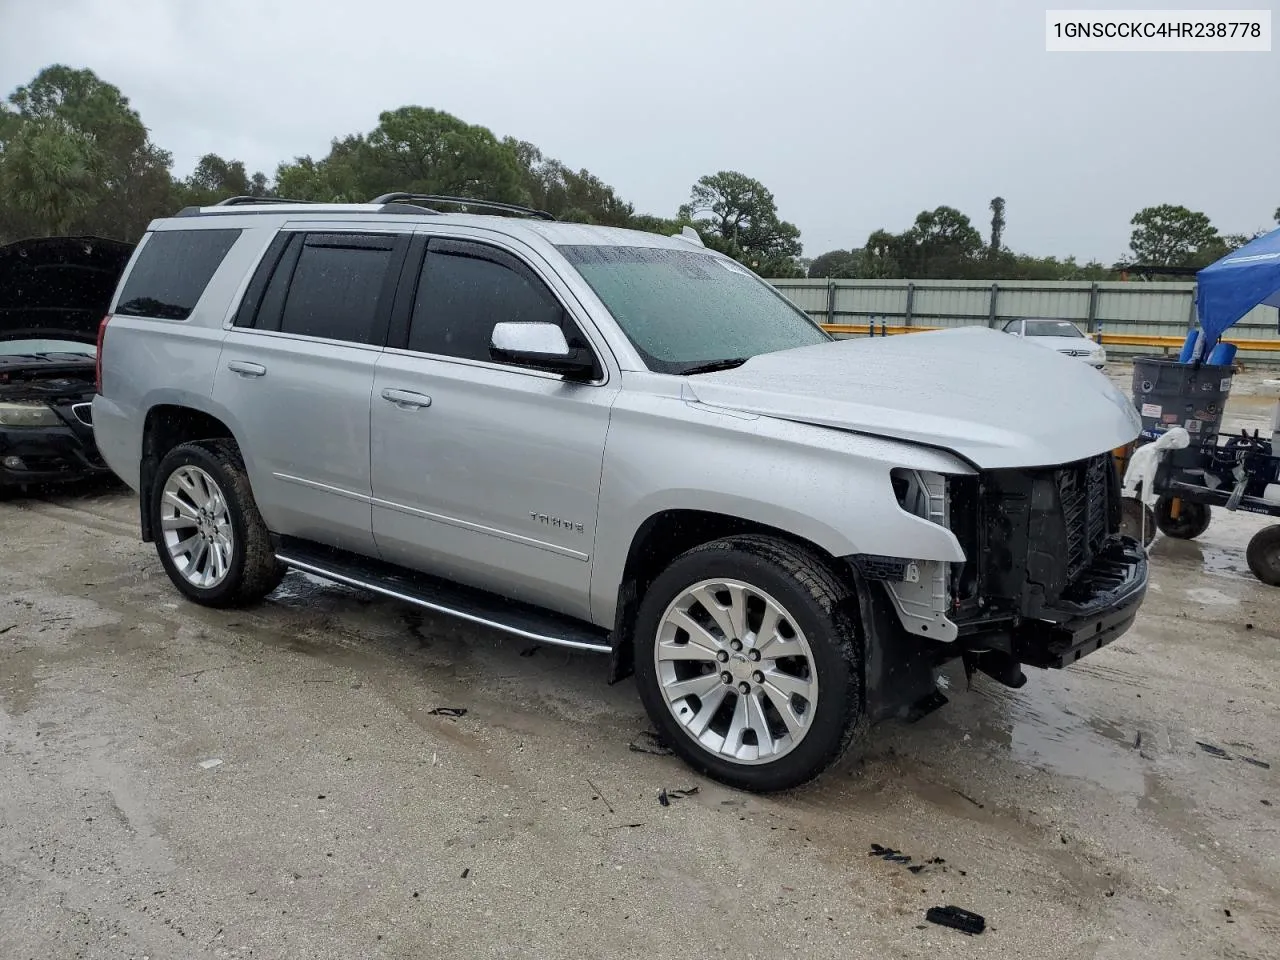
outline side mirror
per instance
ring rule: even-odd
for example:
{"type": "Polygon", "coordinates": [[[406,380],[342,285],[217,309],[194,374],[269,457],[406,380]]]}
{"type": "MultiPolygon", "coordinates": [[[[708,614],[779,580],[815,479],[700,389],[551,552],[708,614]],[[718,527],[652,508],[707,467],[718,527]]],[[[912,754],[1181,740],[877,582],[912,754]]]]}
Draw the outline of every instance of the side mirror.
{"type": "Polygon", "coordinates": [[[589,377],[594,369],[594,362],[588,351],[581,349],[571,349],[560,326],[552,323],[499,322],[494,326],[491,338],[490,355],[493,360],[565,375],[571,378],[589,377]]]}

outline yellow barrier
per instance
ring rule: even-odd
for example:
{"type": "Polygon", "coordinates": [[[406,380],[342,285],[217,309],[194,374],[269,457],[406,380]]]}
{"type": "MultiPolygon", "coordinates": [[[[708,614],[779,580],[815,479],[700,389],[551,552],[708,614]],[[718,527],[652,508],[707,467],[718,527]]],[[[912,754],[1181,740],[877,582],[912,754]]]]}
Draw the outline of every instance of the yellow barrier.
{"type": "MultiPolygon", "coordinates": [[[[1115,334],[1103,333],[1101,339],[1104,345],[1151,347],[1180,350],[1184,343],[1184,337],[1151,335],[1115,334]]],[[[1238,350],[1270,352],[1280,352],[1280,339],[1233,338],[1223,341],[1234,344],[1238,350]]],[[[887,325],[882,327],[877,324],[875,335],[895,335],[933,331],[947,328],[920,326],[887,325]]],[[[868,335],[869,324],[822,324],[823,329],[832,334],[868,335]]]]}

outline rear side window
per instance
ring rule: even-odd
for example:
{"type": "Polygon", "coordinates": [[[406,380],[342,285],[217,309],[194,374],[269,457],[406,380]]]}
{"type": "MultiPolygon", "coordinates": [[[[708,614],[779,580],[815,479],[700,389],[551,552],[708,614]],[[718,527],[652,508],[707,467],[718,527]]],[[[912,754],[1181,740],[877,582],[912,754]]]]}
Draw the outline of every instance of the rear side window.
{"type": "Polygon", "coordinates": [[[151,234],[126,280],[115,312],[119,314],[177,320],[187,319],[219,266],[242,232],[237,229],[158,231],[151,234]]]}
{"type": "Polygon", "coordinates": [[[468,241],[431,240],[418,286],[407,348],[419,352],[489,362],[493,326],[500,321],[553,323],[562,326],[572,347],[579,335],[556,298],[526,265],[504,251],[468,241]]]}
{"type": "Polygon", "coordinates": [[[295,264],[285,255],[265,292],[260,315],[265,317],[277,296],[284,297],[278,330],[286,333],[368,344],[381,343],[384,333],[379,318],[386,312],[379,309],[396,246],[396,238],[388,236],[325,234],[309,234],[301,244],[295,264]]]}

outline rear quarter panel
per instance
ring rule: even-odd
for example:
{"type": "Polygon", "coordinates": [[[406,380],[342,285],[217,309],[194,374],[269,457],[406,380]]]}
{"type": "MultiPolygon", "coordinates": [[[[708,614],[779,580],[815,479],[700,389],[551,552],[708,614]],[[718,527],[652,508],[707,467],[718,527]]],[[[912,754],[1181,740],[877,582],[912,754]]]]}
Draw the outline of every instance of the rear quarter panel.
{"type": "MultiPolygon", "coordinates": [[[[143,434],[148,412],[157,405],[169,404],[193,408],[223,420],[235,435],[238,425],[212,399],[212,388],[223,341],[253,269],[275,233],[274,224],[245,226],[241,223],[161,221],[151,225],[156,229],[196,229],[241,227],[243,231],[214,274],[188,319],[180,321],[114,314],[121,291],[151,232],[138,247],[116,290],[102,352],[102,392],[94,401],[95,436],[102,456],[114,472],[131,487],[138,490],[143,434]]],[[[252,451],[243,451],[248,462],[252,451]]]]}

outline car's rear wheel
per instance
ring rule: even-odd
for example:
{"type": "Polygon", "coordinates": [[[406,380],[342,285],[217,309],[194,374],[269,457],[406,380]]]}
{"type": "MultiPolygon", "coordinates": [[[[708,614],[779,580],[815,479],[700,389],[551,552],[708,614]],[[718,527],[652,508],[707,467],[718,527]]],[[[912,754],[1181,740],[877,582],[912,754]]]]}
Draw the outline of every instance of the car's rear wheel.
{"type": "Polygon", "coordinates": [[[159,558],[174,585],[191,600],[212,607],[233,607],[255,603],[274,589],[283,577],[284,568],[275,558],[268,531],[255,505],[240,452],[233,440],[219,439],[182,444],[170,451],[161,461],[151,499],[152,523],[159,558]]]}
{"type": "Polygon", "coordinates": [[[742,536],[723,539],[695,548],[678,558],[652,584],[641,603],[636,626],[636,674],[642,701],[667,743],[695,769],[732,786],[762,792],[796,787],[821,773],[842,755],[864,725],[861,640],[851,609],[849,590],[822,558],[805,549],[773,537],[742,536]]]}

